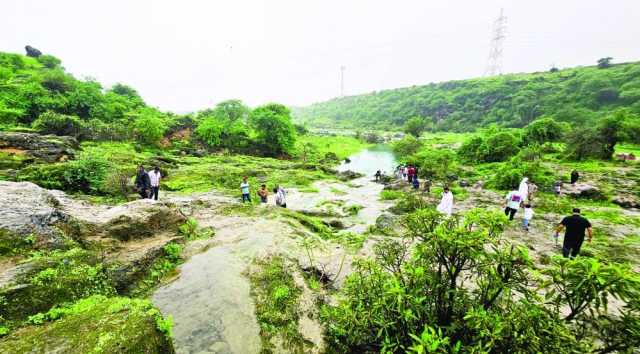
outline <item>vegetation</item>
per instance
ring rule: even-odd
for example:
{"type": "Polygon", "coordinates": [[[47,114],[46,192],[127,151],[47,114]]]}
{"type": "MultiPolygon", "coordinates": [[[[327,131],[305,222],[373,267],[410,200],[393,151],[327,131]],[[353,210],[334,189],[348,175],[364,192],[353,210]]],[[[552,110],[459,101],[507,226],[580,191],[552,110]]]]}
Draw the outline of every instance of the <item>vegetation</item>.
{"type": "Polygon", "coordinates": [[[311,126],[377,129],[383,130],[407,128],[422,119],[427,122],[425,130],[466,132],[493,124],[503,127],[523,127],[541,117],[553,118],[557,121],[571,123],[574,127],[591,123],[622,107],[627,107],[635,114],[640,114],[640,63],[612,64],[610,57],[598,62],[598,67],[580,67],[556,71],[526,74],[510,74],[493,77],[435,83],[427,85],[380,91],[362,95],[342,97],[294,110],[295,119],[311,126]]]}

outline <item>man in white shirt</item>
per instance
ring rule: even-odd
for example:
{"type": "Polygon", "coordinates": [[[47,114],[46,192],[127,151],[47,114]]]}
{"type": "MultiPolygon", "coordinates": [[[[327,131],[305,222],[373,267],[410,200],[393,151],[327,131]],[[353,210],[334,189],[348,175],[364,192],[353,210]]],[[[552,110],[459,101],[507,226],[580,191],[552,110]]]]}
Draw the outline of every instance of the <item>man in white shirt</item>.
{"type": "Polygon", "coordinates": [[[518,190],[511,190],[507,195],[505,199],[506,201],[505,216],[509,216],[509,220],[513,220],[514,217],[519,208],[521,203],[523,202],[523,198],[520,194],[518,190]]]}
{"type": "Polygon", "coordinates": [[[151,189],[151,194],[150,198],[155,199],[153,200],[158,200],[159,192],[159,187],[161,178],[161,174],[160,170],[158,166],[155,166],[155,167],[152,171],[148,173],[150,181],[151,189]]]}

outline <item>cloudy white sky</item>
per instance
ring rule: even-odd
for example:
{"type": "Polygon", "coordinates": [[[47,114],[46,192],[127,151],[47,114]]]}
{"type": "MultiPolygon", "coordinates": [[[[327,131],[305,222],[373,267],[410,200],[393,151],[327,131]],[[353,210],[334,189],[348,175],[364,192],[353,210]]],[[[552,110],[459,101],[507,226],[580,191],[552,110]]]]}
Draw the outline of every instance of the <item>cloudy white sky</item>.
{"type": "Polygon", "coordinates": [[[559,67],[594,64],[599,57],[612,56],[616,62],[640,60],[640,0],[389,0],[385,1],[371,0],[117,0],[0,0],[0,51],[23,53],[26,43],[61,58],[66,69],[78,77],[91,76],[108,86],[116,82],[126,83],[138,89],[147,102],[162,109],[183,112],[205,108],[227,98],[239,98],[252,105],[275,101],[291,105],[304,105],[338,96],[340,92],[340,66],[345,65],[345,93],[352,94],[482,75],[487,62],[492,23],[503,7],[508,20],[503,63],[504,72],[547,70],[553,64],[559,67]]]}

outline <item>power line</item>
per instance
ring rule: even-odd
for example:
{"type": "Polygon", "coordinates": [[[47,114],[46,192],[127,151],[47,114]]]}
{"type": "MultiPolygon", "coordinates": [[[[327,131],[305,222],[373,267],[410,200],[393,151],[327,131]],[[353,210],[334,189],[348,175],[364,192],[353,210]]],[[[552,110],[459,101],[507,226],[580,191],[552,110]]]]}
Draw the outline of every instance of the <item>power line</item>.
{"type": "Polygon", "coordinates": [[[488,59],[487,66],[485,70],[485,76],[492,76],[502,74],[502,68],[503,46],[506,36],[506,23],[507,19],[504,15],[504,9],[500,9],[500,16],[493,22],[492,31],[491,46],[488,59]]]}

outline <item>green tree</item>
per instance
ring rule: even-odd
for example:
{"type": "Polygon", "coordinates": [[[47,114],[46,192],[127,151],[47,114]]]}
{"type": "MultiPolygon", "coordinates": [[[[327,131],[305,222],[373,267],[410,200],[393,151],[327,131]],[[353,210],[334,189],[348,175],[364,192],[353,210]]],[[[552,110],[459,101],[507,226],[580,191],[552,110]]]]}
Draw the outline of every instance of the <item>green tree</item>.
{"type": "Polygon", "coordinates": [[[150,108],[145,108],[135,113],[135,118],[133,123],[136,139],[141,143],[151,145],[157,145],[163,137],[167,129],[167,126],[161,114],[155,110],[150,108]]]}
{"type": "Polygon", "coordinates": [[[251,112],[250,121],[256,135],[256,143],[260,152],[265,155],[272,156],[289,155],[293,150],[296,138],[295,129],[291,121],[290,112],[286,106],[275,103],[271,103],[256,108],[251,112]]]}
{"type": "Polygon", "coordinates": [[[217,118],[226,121],[230,122],[234,122],[239,120],[245,123],[249,116],[250,109],[246,106],[239,100],[234,99],[224,101],[217,104],[213,111],[213,115],[217,118]]]}
{"type": "Polygon", "coordinates": [[[598,68],[602,69],[611,67],[611,61],[614,59],[611,57],[606,57],[598,59],[597,64],[598,68]]]}
{"type": "Polygon", "coordinates": [[[32,123],[32,127],[36,130],[44,134],[51,134],[63,136],[72,136],[80,139],[86,132],[84,123],[76,116],[65,115],[49,111],[42,114],[32,123]]]}
{"type": "Polygon", "coordinates": [[[406,135],[401,139],[393,142],[392,147],[394,152],[399,156],[403,158],[407,157],[416,153],[423,145],[423,143],[412,135],[406,135]]]}
{"type": "Polygon", "coordinates": [[[567,130],[566,126],[557,122],[551,118],[541,118],[531,123],[525,128],[523,140],[525,144],[543,144],[546,142],[556,142],[563,138],[564,135],[567,130]]]}
{"type": "Polygon", "coordinates": [[[424,131],[426,127],[426,123],[423,117],[413,117],[406,121],[404,125],[404,129],[405,133],[413,135],[415,137],[419,137],[424,131]]]}

